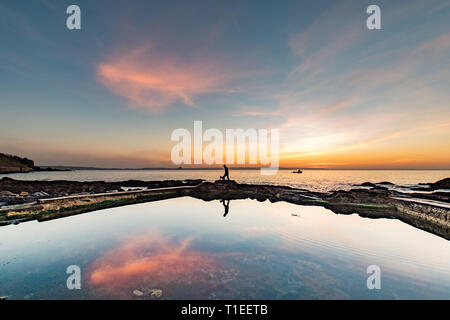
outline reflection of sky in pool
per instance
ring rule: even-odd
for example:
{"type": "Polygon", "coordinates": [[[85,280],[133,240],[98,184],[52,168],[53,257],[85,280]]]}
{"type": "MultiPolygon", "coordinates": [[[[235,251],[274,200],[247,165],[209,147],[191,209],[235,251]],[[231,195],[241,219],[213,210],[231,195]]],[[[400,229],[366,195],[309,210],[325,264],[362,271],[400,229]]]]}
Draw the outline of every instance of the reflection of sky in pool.
{"type": "Polygon", "coordinates": [[[284,203],[259,202],[251,200],[230,200],[228,216],[224,217],[224,205],[218,201],[206,202],[191,198],[180,198],[104,210],[41,223],[32,222],[0,228],[0,296],[7,295],[11,299],[75,299],[104,298],[135,299],[156,298],[154,289],[162,289],[162,299],[284,299],[349,298],[353,299],[438,298],[450,299],[450,242],[395,220],[362,218],[356,215],[337,215],[321,207],[300,206],[284,203]],[[70,265],[77,265],[81,268],[82,290],[67,290],[65,269],[70,265]],[[366,268],[370,265],[379,265],[382,272],[381,290],[368,290],[366,268]]]}

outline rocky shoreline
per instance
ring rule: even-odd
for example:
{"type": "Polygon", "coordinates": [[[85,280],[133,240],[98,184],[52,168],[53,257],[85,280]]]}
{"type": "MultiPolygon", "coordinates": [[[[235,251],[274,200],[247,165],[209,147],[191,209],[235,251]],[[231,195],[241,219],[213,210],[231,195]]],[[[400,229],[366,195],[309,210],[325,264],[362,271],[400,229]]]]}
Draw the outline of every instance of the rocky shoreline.
{"type": "Polygon", "coordinates": [[[185,196],[189,196],[208,201],[214,200],[253,199],[272,202],[283,201],[300,205],[322,206],[338,214],[358,214],[363,217],[376,218],[395,218],[416,227],[450,240],[450,193],[443,189],[449,189],[450,178],[433,183],[412,187],[410,193],[401,192],[389,187],[394,186],[388,182],[376,183],[364,183],[348,191],[336,191],[324,193],[289,187],[269,185],[240,184],[233,181],[223,181],[207,182],[200,179],[190,180],[145,181],[133,180],[119,182],[27,181],[4,178],[0,180],[0,225],[16,224],[24,221],[35,220],[41,221],[108,208],[144,202],[154,201],[185,196]]]}
{"type": "Polygon", "coordinates": [[[191,186],[200,184],[203,180],[199,179],[174,180],[156,181],[149,181],[131,180],[119,182],[108,182],[100,181],[84,182],[60,180],[48,181],[35,181],[17,180],[6,177],[0,180],[0,204],[2,203],[10,205],[15,204],[21,204],[36,201],[40,199],[52,198],[77,195],[86,195],[102,193],[127,191],[129,189],[148,189],[185,186],[191,186]]]}

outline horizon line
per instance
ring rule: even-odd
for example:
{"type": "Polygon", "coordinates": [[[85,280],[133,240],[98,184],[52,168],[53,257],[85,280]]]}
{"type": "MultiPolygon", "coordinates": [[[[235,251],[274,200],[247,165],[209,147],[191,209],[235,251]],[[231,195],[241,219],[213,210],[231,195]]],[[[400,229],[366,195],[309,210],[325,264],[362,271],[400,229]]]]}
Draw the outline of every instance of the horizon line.
{"type": "MultiPolygon", "coordinates": [[[[136,168],[122,167],[104,167],[78,166],[56,165],[38,165],[42,168],[47,168],[81,170],[221,170],[224,168],[222,166],[218,167],[140,167],[136,168]]],[[[371,170],[375,171],[386,170],[393,171],[398,170],[405,171],[409,170],[414,171],[418,171],[422,170],[427,171],[443,171],[450,170],[450,168],[330,168],[298,167],[279,167],[278,170],[295,170],[299,169],[304,170],[371,170]]],[[[237,170],[259,170],[265,167],[237,167],[229,166],[230,169],[237,170]]]]}

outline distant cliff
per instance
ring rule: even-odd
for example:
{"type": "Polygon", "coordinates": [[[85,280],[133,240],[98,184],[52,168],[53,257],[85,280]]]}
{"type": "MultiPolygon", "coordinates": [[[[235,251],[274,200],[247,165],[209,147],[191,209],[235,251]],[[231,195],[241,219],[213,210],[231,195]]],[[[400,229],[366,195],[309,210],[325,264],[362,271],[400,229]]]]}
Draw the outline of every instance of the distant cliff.
{"type": "Polygon", "coordinates": [[[34,162],[34,161],[27,158],[22,158],[18,156],[1,153],[0,154],[0,173],[26,172],[28,172],[36,169],[34,162]]]}

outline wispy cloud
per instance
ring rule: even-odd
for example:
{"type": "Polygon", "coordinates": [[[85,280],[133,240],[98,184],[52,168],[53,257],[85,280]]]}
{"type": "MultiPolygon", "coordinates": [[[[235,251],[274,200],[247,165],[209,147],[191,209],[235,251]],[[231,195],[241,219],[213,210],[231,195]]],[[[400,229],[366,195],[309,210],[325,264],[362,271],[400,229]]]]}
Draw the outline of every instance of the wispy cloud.
{"type": "MultiPolygon", "coordinates": [[[[298,159],[315,157],[318,162],[328,154],[348,153],[348,157],[357,150],[371,148],[380,143],[389,142],[391,147],[397,145],[400,151],[405,139],[412,135],[423,137],[432,129],[441,137],[448,131],[448,125],[442,123],[442,116],[449,114],[448,102],[449,94],[444,87],[450,74],[443,66],[450,63],[450,33],[445,30],[435,30],[427,34],[419,34],[409,42],[397,43],[413,31],[394,27],[389,32],[371,33],[365,27],[364,16],[354,10],[362,7],[354,2],[348,1],[334,3],[312,22],[310,26],[290,38],[289,44],[293,54],[299,61],[287,76],[283,90],[276,93],[279,103],[279,109],[264,114],[269,115],[277,114],[285,118],[281,127],[282,148],[281,153],[285,159],[298,159]]],[[[421,2],[420,5],[408,6],[407,10],[402,6],[394,6],[384,18],[392,24],[387,18],[394,17],[397,24],[406,21],[413,15],[422,14],[431,15],[433,10],[423,11],[424,7],[440,5],[436,2],[431,3],[421,2]]],[[[425,27],[418,24],[415,28],[425,27]]]]}
{"type": "Polygon", "coordinates": [[[345,1],[343,2],[335,2],[317,18],[308,28],[292,37],[289,42],[291,48],[293,53],[300,58],[300,63],[291,71],[290,76],[306,78],[305,77],[313,78],[324,72],[328,64],[335,62],[334,58],[352,48],[363,36],[365,31],[360,24],[361,20],[358,16],[349,14],[359,7],[354,1],[345,1]]]}
{"type": "Polygon", "coordinates": [[[181,54],[163,53],[147,47],[139,47],[133,50],[116,54],[107,60],[98,64],[97,69],[99,79],[110,91],[129,100],[132,106],[150,109],[155,112],[161,111],[179,101],[191,107],[196,107],[195,98],[200,95],[214,93],[231,93],[235,91],[230,82],[239,78],[244,74],[235,71],[229,66],[215,58],[207,56],[195,56],[189,59],[184,59],[181,54]]]}

